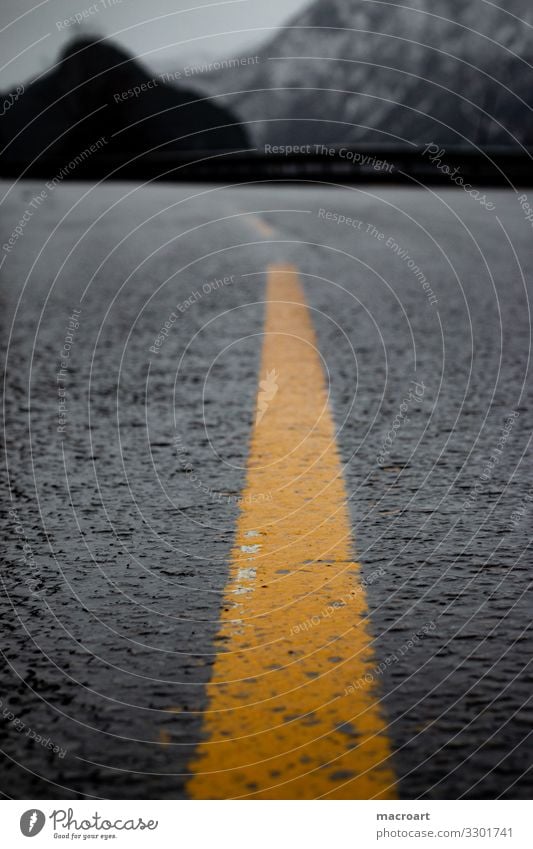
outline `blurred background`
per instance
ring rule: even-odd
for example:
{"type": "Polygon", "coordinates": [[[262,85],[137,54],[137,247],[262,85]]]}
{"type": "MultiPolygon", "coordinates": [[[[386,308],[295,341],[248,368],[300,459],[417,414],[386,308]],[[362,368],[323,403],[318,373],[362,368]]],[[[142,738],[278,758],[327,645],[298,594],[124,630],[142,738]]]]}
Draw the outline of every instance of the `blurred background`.
{"type": "Polygon", "coordinates": [[[254,0],[237,0],[193,6],[186,0],[146,4],[132,0],[97,0],[93,4],[60,0],[36,4],[8,0],[2,7],[2,33],[5,44],[1,83],[4,105],[0,166],[15,170],[72,155],[105,133],[108,144],[91,160],[93,170],[104,160],[130,160],[132,154],[153,157],[202,150],[248,151],[256,157],[276,153],[272,146],[297,146],[293,154],[325,154],[314,145],[405,151],[408,156],[431,142],[474,156],[485,150],[524,156],[532,142],[533,56],[531,41],[533,10],[527,0],[499,4],[480,0],[444,0],[436,6],[423,0],[415,0],[409,5],[379,0],[275,0],[267,4],[254,0]]]}

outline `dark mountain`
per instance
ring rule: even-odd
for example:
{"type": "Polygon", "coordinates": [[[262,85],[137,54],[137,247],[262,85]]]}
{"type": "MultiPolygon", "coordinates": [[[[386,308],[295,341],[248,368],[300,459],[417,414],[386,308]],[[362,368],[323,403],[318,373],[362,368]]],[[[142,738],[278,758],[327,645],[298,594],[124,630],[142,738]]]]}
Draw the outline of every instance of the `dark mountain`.
{"type": "Polygon", "coordinates": [[[501,6],[481,0],[411,0],[403,5],[397,0],[317,0],[285,26],[260,50],[261,62],[202,78],[199,82],[210,93],[236,92],[225,99],[248,124],[257,144],[355,143],[439,142],[446,145],[497,145],[533,144],[533,54],[532,39],[533,7],[528,0],[500,0],[501,6]]]}
{"type": "Polygon", "coordinates": [[[28,85],[6,110],[0,121],[0,149],[6,149],[0,156],[0,165],[8,166],[69,160],[104,136],[106,141],[90,158],[111,156],[126,160],[153,149],[166,152],[241,149],[247,147],[246,135],[228,109],[216,105],[202,94],[170,84],[151,74],[119,47],[106,41],[79,39],[69,45],[54,69],[28,85]]]}

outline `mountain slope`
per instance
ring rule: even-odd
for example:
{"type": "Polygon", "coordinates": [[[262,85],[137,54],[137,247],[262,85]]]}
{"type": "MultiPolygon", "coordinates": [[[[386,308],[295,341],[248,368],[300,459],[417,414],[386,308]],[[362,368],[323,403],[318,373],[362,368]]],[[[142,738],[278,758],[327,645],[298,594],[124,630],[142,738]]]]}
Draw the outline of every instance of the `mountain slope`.
{"type": "Polygon", "coordinates": [[[531,46],[533,11],[529,0],[508,0],[504,9],[483,0],[440,0],[437,4],[422,0],[405,0],[405,4],[375,0],[317,0],[285,26],[262,48],[260,63],[199,80],[211,93],[228,94],[228,100],[250,127],[258,143],[382,143],[439,141],[444,144],[500,144],[533,143],[533,50],[531,46]]]}
{"type": "Polygon", "coordinates": [[[100,157],[113,156],[127,160],[151,151],[169,152],[214,149],[240,149],[247,146],[246,136],[231,113],[194,90],[169,84],[152,77],[139,62],[113,42],[88,38],[72,41],[52,70],[29,84],[2,117],[0,128],[0,166],[21,167],[76,157],[99,139],[106,141],[91,158],[92,163],[100,157]]]}

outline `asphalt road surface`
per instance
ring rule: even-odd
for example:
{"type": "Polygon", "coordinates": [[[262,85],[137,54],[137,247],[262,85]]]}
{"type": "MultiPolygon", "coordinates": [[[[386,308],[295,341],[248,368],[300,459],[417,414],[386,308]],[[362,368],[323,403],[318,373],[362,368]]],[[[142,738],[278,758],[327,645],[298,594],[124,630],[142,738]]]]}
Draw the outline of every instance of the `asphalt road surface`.
{"type": "Polygon", "coordinates": [[[531,527],[532,523],[530,313],[533,232],[514,191],[487,189],[491,209],[459,189],[257,185],[229,188],[200,185],[64,184],[52,190],[36,182],[2,185],[2,338],[7,352],[2,516],[6,542],[2,566],[2,663],[0,677],[4,796],[16,798],[358,797],[403,798],[525,798],[531,795],[531,527]]]}

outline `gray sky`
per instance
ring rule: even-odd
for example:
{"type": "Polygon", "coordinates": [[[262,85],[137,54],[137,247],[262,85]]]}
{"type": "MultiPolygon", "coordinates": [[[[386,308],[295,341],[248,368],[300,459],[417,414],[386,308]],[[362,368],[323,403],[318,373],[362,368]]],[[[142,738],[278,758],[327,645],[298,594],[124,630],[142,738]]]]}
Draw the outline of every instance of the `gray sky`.
{"type": "Polygon", "coordinates": [[[271,35],[272,31],[296,12],[308,4],[309,0],[174,0],[0,0],[0,53],[1,59],[0,90],[5,90],[47,68],[54,61],[59,49],[78,31],[114,35],[118,41],[136,55],[145,54],[144,63],[162,67],[178,67],[184,62],[240,54],[271,35]],[[83,24],[63,23],[67,18],[85,13],[83,24]]]}

